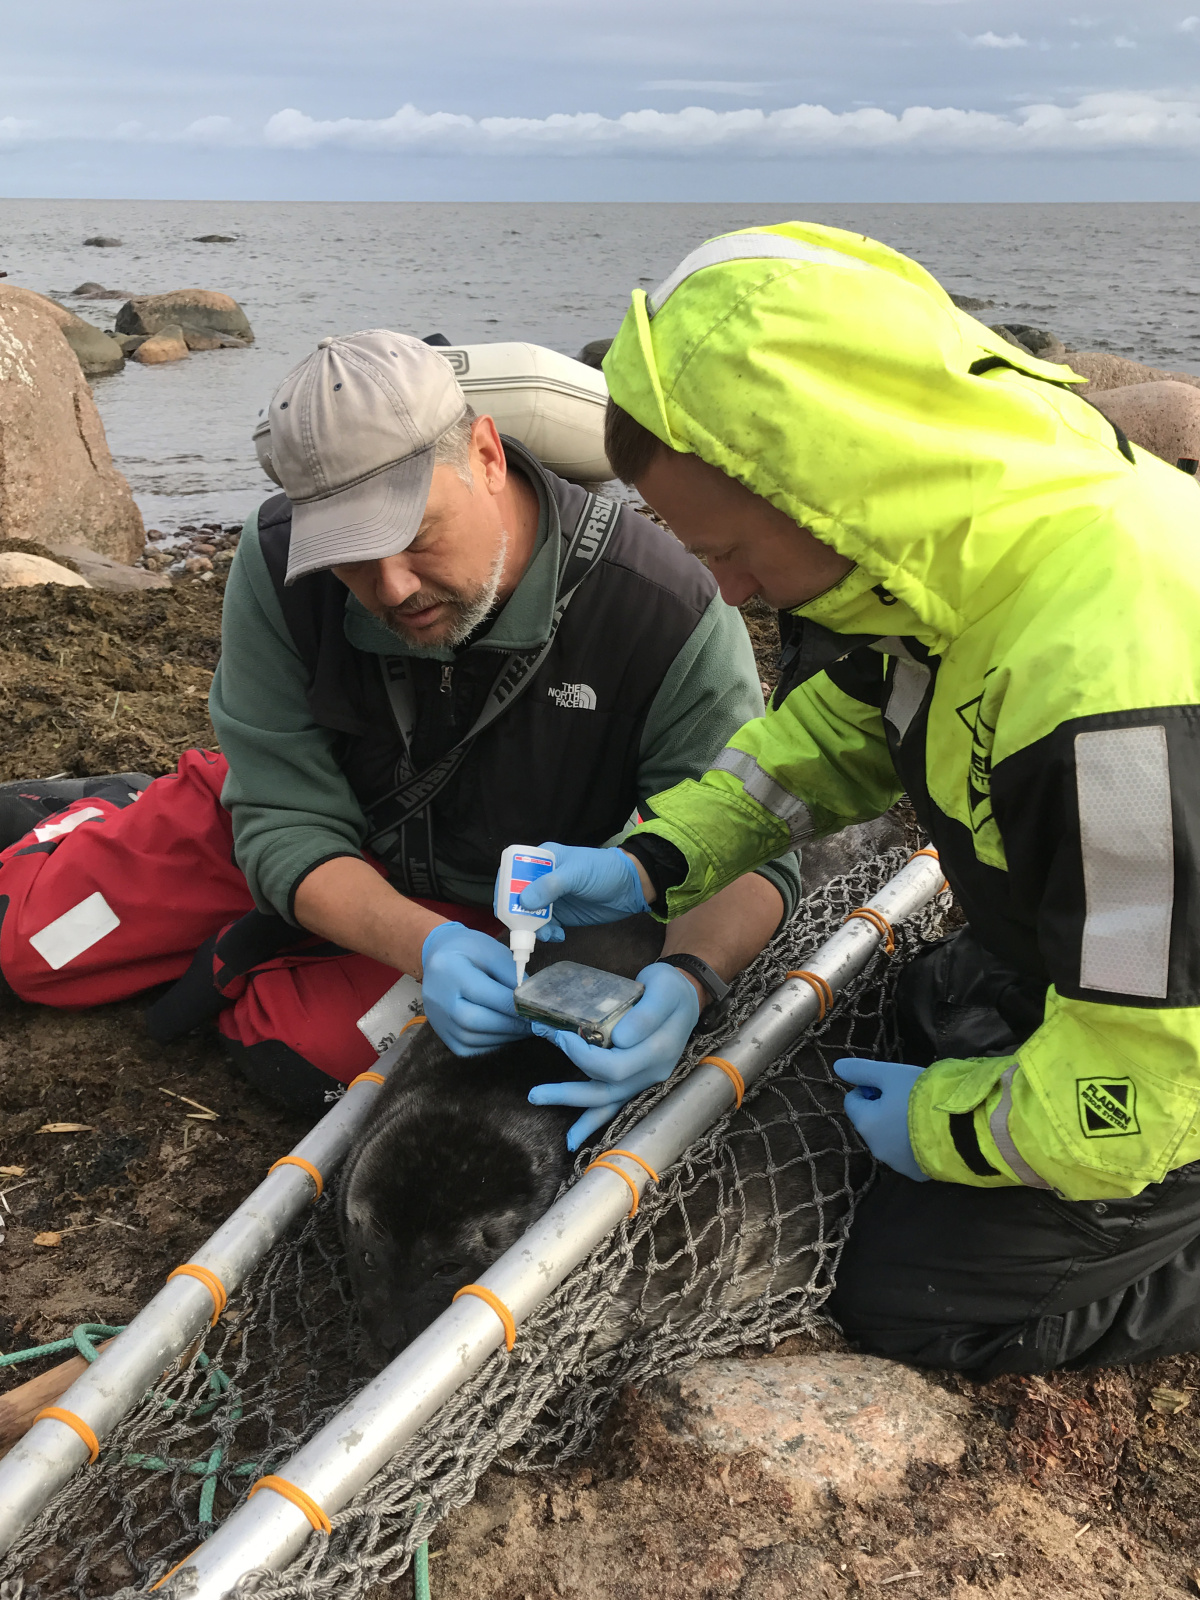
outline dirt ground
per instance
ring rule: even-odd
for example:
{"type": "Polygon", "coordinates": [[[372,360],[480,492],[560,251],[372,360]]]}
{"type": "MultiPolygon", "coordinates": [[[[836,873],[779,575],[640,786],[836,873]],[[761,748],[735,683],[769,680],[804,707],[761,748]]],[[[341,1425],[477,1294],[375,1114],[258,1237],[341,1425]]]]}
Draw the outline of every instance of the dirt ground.
{"type": "MultiPolygon", "coordinates": [[[[913,1471],[905,1495],[868,1506],[837,1502],[797,1507],[748,1455],[728,1466],[668,1438],[651,1409],[629,1393],[587,1461],[529,1477],[488,1474],[476,1498],[435,1535],[432,1574],[436,1600],[780,1600],[880,1593],[1106,1600],[1200,1593],[1200,1359],[1186,1356],[1135,1369],[979,1384],[943,1379],[968,1401],[970,1448],[958,1470],[913,1471]]],[[[145,1038],[136,1002],[67,1015],[0,999],[0,1349],[13,1350],[65,1334],[78,1321],[124,1323],[302,1133],[304,1127],[256,1099],[233,1074],[210,1036],[160,1048],[145,1038]],[[40,1131],[60,1122],[83,1125],[71,1133],[40,1131]]],[[[122,596],[63,589],[0,590],[0,779],[123,770],[164,773],[190,743],[213,744],[204,698],[217,656],[222,579],[187,578],[173,589],[122,596]]],[[[758,607],[748,617],[766,682],[774,677],[773,621],[758,607]]],[[[42,1368],[0,1369],[0,1391],[42,1368]]],[[[390,1592],[410,1594],[408,1577],[390,1592]]]]}

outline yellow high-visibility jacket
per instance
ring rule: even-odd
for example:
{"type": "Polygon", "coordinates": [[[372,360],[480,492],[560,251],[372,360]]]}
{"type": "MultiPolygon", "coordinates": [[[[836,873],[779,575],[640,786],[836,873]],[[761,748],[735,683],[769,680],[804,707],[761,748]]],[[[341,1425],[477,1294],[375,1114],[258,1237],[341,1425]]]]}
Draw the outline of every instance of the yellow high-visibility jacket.
{"type": "Polygon", "coordinates": [[[666,915],[676,916],[782,850],[881,812],[908,790],[977,938],[999,958],[1048,986],[1044,1021],[1013,1057],[939,1061],[922,1074],[909,1101],[910,1136],[919,1165],[934,1178],[982,1186],[1033,1184],[1075,1199],[1129,1196],[1200,1156],[1200,503],[1196,481],[1137,448],[1074,391],[1070,369],[1028,357],[962,311],[921,267],[878,243],[843,231],[794,222],[709,240],[649,297],[638,291],[604,366],[613,399],[673,449],[693,452],[769,501],[857,564],[843,580],[795,614],[845,638],[845,652],[774,700],[766,715],[745,725],[705,775],[655,796],[644,830],[663,836],[687,857],[687,878],[667,895],[666,915]]]}

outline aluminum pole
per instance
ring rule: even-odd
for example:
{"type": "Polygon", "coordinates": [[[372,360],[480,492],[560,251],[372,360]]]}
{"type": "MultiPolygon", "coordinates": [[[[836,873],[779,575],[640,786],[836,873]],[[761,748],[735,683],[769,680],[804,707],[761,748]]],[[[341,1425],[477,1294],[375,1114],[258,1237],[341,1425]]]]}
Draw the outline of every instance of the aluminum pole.
{"type": "MultiPolygon", "coordinates": [[[[353,1498],[505,1341],[500,1317],[483,1301],[473,1296],[459,1299],[276,1472],[332,1517],[353,1498]]],[[[631,1196],[628,1184],[607,1169],[598,1167],[584,1174],[479,1280],[510,1312],[517,1327],[628,1214],[631,1196]]],[[[181,1591],[191,1600],[220,1600],[251,1568],[283,1568],[300,1552],[314,1528],[304,1513],[281,1494],[265,1489],[246,1501],[180,1567],[181,1591]]],[[[621,1148],[639,1156],[656,1172],[665,1173],[700,1135],[728,1110],[736,1095],[730,1077],[715,1065],[701,1065],[622,1137],[621,1148]]],[[[818,1019],[822,1008],[815,989],[803,979],[791,979],[775,990],[720,1048],[748,1086],[818,1019]]],[[[816,952],[808,968],[836,991],[861,972],[879,945],[883,930],[867,918],[854,917],[816,952]]],[[[922,853],[914,858],[866,905],[892,925],[926,905],[945,882],[936,858],[922,853]]],[[[615,1159],[641,1191],[649,1178],[638,1166],[615,1159]]]]}
{"type": "MultiPolygon", "coordinates": [[[[121,1419],[213,1320],[214,1300],[210,1290],[195,1277],[173,1277],[55,1403],[84,1421],[101,1444],[121,1419]]],[[[315,1198],[313,1178],[300,1166],[278,1165],[189,1260],[216,1275],[230,1296],[315,1198]]],[[[0,1555],[7,1551],[20,1532],[89,1458],[89,1449],[80,1435],[57,1418],[38,1420],[0,1462],[0,1555]]],[[[326,1179],[337,1170],[369,1116],[381,1090],[379,1084],[361,1080],[344,1095],[289,1154],[313,1165],[326,1179]]],[[[419,1031],[411,1027],[370,1069],[386,1078],[419,1031]]]]}

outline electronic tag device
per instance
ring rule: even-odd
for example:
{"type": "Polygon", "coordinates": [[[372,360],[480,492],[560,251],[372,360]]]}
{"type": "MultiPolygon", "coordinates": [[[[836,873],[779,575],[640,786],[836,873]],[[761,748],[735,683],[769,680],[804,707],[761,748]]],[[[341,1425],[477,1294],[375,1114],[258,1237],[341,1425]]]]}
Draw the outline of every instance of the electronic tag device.
{"type": "Polygon", "coordinates": [[[606,1048],[611,1047],[613,1026],[643,997],[644,984],[605,971],[570,961],[561,961],[546,967],[517,987],[513,996],[518,1015],[561,1029],[575,1032],[586,1042],[606,1048]]]}

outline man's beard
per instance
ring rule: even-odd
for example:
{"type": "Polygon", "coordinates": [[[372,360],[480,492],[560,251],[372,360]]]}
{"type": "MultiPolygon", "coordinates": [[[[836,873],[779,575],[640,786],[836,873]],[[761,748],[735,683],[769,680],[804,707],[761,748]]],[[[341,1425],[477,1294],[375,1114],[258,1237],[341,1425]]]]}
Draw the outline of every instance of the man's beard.
{"type": "Polygon", "coordinates": [[[412,648],[453,648],[464,642],[490,614],[495,607],[508,550],[509,538],[505,530],[487,579],[473,589],[423,588],[400,606],[389,608],[382,618],[390,630],[412,648]],[[410,630],[404,626],[404,618],[437,604],[448,607],[444,616],[435,629],[410,630]]]}

